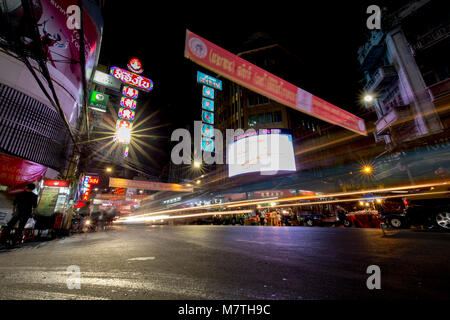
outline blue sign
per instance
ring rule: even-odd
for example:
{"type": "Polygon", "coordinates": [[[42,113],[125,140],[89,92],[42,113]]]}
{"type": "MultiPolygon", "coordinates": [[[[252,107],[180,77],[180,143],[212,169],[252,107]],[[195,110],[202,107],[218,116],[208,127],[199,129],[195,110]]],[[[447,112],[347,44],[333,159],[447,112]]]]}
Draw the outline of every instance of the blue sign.
{"type": "Polygon", "coordinates": [[[214,114],[210,112],[206,111],[202,111],[202,121],[209,124],[214,124],[214,114]]]}
{"type": "Polygon", "coordinates": [[[202,146],[201,144],[202,150],[203,150],[207,152],[213,152],[214,150],[214,141],[212,139],[206,138],[202,138],[202,146]]]}
{"type": "Polygon", "coordinates": [[[203,86],[203,91],[202,89],[203,96],[207,98],[214,99],[214,89],[211,88],[207,86],[203,86]]]}
{"type": "Polygon", "coordinates": [[[202,135],[207,137],[210,138],[214,136],[214,127],[210,125],[206,124],[202,124],[202,135]]]}
{"type": "Polygon", "coordinates": [[[214,101],[206,98],[202,98],[202,108],[206,110],[214,112],[214,101]]]}
{"type": "Polygon", "coordinates": [[[197,74],[197,82],[200,83],[204,84],[219,90],[222,90],[222,81],[198,71],[197,74]]]}

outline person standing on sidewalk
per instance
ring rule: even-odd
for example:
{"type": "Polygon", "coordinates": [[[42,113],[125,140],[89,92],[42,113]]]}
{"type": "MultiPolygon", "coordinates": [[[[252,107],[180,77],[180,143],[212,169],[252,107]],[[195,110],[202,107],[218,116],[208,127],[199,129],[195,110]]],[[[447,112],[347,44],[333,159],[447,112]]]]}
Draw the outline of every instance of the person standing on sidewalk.
{"type": "Polygon", "coordinates": [[[19,222],[18,229],[16,230],[14,243],[21,240],[23,230],[29,218],[34,218],[36,211],[38,196],[32,191],[36,188],[34,183],[28,183],[25,190],[17,195],[13,203],[13,215],[9,222],[8,222],[4,232],[5,232],[5,237],[1,237],[5,240],[9,238],[10,232],[13,227],[19,222]]]}

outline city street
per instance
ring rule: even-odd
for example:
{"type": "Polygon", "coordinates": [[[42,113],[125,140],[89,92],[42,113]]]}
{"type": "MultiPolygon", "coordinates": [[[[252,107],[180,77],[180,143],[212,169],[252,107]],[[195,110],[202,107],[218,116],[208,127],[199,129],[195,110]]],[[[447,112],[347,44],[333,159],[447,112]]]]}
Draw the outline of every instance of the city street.
{"type": "Polygon", "coordinates": [[[450,283],[450,233],[445,233],[409,230],[389,231],[385,237],[380,229],[298,227],[185,226],[116,226],[110,231],[75,235],[67,238],[45,242],[24,244],[21,248],[0,251],[0,299],[9,299],[293,299],[368,299],[372,298],[429,299],[448,299],[450,283]],[[381,290],[367,290],[366,281],[369,276],[366,272],[368,265],[378,265],[381,270],[381,290]],[[70,265],[79,266],[81,273],[81,289],[70,289],[66,286],[69,275],[66,271],[70,265]]]}

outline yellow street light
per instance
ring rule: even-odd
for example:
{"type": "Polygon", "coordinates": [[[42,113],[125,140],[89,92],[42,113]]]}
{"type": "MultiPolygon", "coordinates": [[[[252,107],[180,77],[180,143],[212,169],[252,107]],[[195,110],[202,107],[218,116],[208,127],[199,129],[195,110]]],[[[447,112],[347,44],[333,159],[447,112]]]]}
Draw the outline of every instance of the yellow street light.
{"type": "Polygon", "coordinates": [[[108,172],[112,172],[112,168],[111,167],[107,167],[106,170],[108,172]]]}
{"type": "Polygon", "coordinates": [[[366,165],[362,168],[363,173],[367,174],[371,174],[373,170],[373,168],[371,167],[372,166],[366,165]]]}
{"type": "Polygon", "coordinates": [[[201,167],[201,163],[198,161],[194,161],[193,165],[194,165],[195,168],[200,168],[201,167]]]}
{"type": "Polygon", "coordinates": [[[197,179],[196,184],[200,184],[201,182],[202,181],[198,180],[197,179]]]}

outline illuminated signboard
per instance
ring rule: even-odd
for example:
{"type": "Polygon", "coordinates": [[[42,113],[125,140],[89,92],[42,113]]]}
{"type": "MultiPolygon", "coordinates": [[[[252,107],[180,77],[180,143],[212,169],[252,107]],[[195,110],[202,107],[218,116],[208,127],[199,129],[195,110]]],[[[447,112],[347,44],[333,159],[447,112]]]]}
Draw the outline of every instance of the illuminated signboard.
{"type": "Polygon", "coordinates": [[[141,61],[137,58],[133,58],[128,62],[127,66],[129,70],[135,73],[140,74],[143,72],[143,69],[141,61]]]}
{"type": "Polygon", "coordinates": [[[214,114],[210,112],[206,111],[202,111],[202,121],[209,124],[214,124],[214,114]]]}
{"type": "Polygon", "coordinates": [[[44,180],[44,186],[51,187],[69,187],[70,183],[70,181],[60,180],[44,180]]]}
{"type": "Polygon", "coordinates": [[[122,128],[126,128],[131,130],[132,128],[132,123],[131,121],[123,120],[117,120],[116,123],[116,129],[122,128]]]}
{"type": "Polygon", "coordinates": [[[99,177],[85,176],[82,183],[81,192],[81,199],[85,201],[89,200],[89,198],[92,186],[99,183],[99,177]]]}
{"type": "Polygon", "coordinates": [[[197,74],[197,82],[200,83],[201,83],[219,90],[222,90],[222,81],[198,71],[197,74]]]}
{"type": "Polygon", "coordinates": [[[122,90],[122,94],[127,97],[134,99],[136,99],[138,96],[138,92],[140,92],[136,89],[128,86],[124,86],[122,90]]]}
{"type": "Polygon", "coordinates": [[[152,80],[134,73],[114,66],[110,70],[110,74],[124,83],[134,86],[142,90],[149,91],[153,90],[153,84],[152,80]]]}
{"type": "Polygon", "coordinates": [[[131,98],[126,97],[122,97],[120,102],[121,106],[132,109],[135,109],[136,107],[136,100],[131,99],[131,98]]]}
{"type": "Polygon", "coordinates": [[[214,136],[214,127],[210,125],[206,124],[202,124],[202,135],[210,138],[214,136]]]}
{"type": "Polygon", "coordinates": [[[202,98],[202,108],[206,110],[211,111],[213,112],[214,110],[214,101],[206,98],[202,98]]]}
{"type": "Polygon", "coordinates": [[[205,68],[246,88],[289,107],[333,124],[338,125],[362,135],[367,135],[364,120],[298,87],[259,67],[191,32],[186,29],[185,52],[184,56],[189,59],[205,68]]]}
{"type": "Polygon", "coordinates": [[[242,174],[254,172],[267,172],[288,171],[296,171],[295,157],[292,139],[291,135],[284,131],[279,129],[261,129],[263,130],[254,131],[250,134],[245,134],[234,139],[235,141],[228,146],[227,156],[229,177],[242,174]]]}
{"type": "Polygon", "coordinates": [[[202,146],[201,146],[203,150],[209,152],[213,152],[214,150],[214,141],[212,139],[203,137],[202,140],[202,146]]]}
{"type": "Polygon", "coordinates": [[[106,94],[95,91],[92,91],[89,104],[90,108],[98,111],[105,112],[106,112],[109,96],[106,94]]]}
{"type": "Polygon", "coordinates": [[[203,86],[202,92],[204,97],[212,99],[214,99],[214,89],[211,88],[206,86],[203,86]]]}
{"type": "Polygon", "coordinates": [[[130,121],[134,120],[135,114],[136,113],[132,110],[127,108],[120,108],[118,114],[119,118],[126,120],[130,120],[130,121]]]}
{"type": "Polygon", "coordinates": [[[106,73],[96,70],[94,74],[93,82],[94,82],[103,86],[114,89],[120,89],[121,83],[119,80],[106,73]]]}

